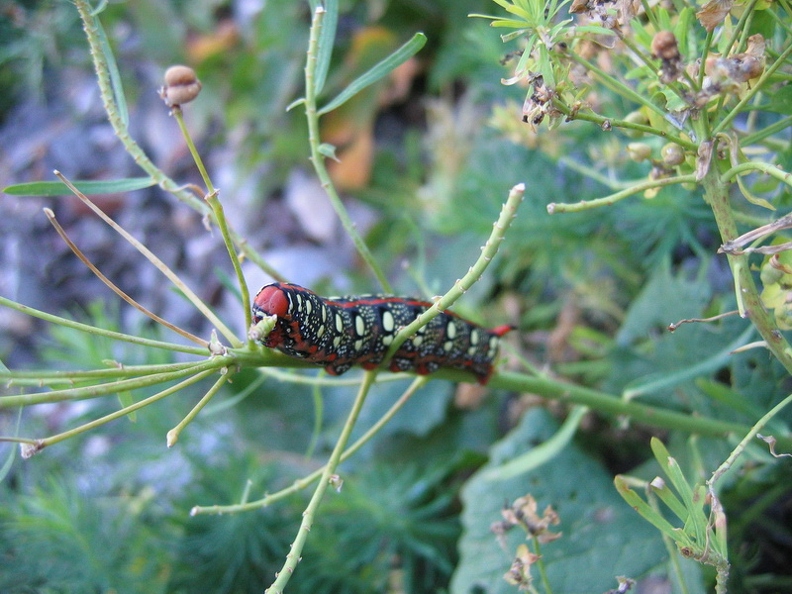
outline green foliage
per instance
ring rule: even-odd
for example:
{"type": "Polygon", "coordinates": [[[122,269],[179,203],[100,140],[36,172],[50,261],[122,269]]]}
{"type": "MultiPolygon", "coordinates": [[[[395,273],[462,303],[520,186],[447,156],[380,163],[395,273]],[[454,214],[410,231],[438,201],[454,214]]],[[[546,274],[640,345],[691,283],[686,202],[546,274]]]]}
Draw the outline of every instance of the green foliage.
{"type": "MultiPolygon", "coordinates": [[[[277,375],[268,368],[301,364],[258,346],[169,277],[218,332],[187,350],[141,325],[123,336],[113,307],[90,306],[83,326],[20,308],[55,324],[38,352],[47,371],[40,377],[2,370],[17,390],[0,400],[4,408],[52,402],[60,414],[23,415],[23,451],[47,453],[10,470],[0,489],[0,591],[259,592],[280,572],[274,589],[301,592],[510,592],[527,583],[542,593],[616,589],[618,577],[663,579],[674,591],[705,592],[716,578],[692,559],[718,566],[717,589],[739,591],[784,591],[790,538],[788,462],[752,436],[760,429],[778,439],[777,452],[789,452],[792,411],[786,408],[792,350],[787,342],[789,274],[786,216],[763,226],[769,213],[789,206],[788,80],[788,3],[756,3],[733,14],[708,6],[647,6],[634,16],[622,5],[514,0],[383,4],[352,1],[320,3],[269,3],[225,39],[226,8],[215,2],[103,4],[97,20],[109,37],[93,55],[110,70],[118,54],[119,77],[102,89],[119,137],[126,140],[126,108],[140,98],[126,60],[194,63],[205,90],[190,107],[194,129],[229,131],[205,143],[233,147],[239,172],[265,168],[261,202],[276,196],[289,171],[309,158],[360,258],[354,269],[327,272],[369,292],[393,283],[402,292],[464,299],[454,310],[483,324],[520,323],[509,346],[509,373],[495,373],[486,395],[434,379],[409,398],[409,384],[352,372],[340,380],[297,370],[277,375]],[[324,141],[319,116],[342,104],[352,120],[374,120],[388,75],[424,46],[408,107],[427,106],[420,118],[409,119],[396,104],[397,135],[378,133],[370,184],[356,193],[377,219],[362,238],[326,166],[347,148],[324,141]],[[405,45],[389,57],[350,64],[356,30],[378,27],[405,45]],[[525,202],[507,234],[502,204],[517,182],[526,182],[525,202]],[[563,429],[533,396],[578,404],[563,429]],[[141,38],[136,50],[119,47],[113,28],[131,25],[141,38]],[[394,411],[396,415],[342,464],[343,451],[394,411]],[[548,523],[558,514],[560,539],[532,529],[533,515],[548,523]],[[642,419],[668,446],[631,421],[637,403],[642,419]],[[647,499],[637,491],[662,474],[673,488],[656,482],[647,499]],[[507,520],[528,530],[493,534],[507,520]],[[138,419],[95,429],[114,415],[138,419]],[[218,388],[218,401],[189,409],[218,388]],[[163,396],[153,408],[135,409],[144,399],[163,396]],[[186,381],[177,398],[164,398],[178,381],[186,381]],[[485,13],[494,30],[467,15],[485,13]],[[481,275],[484,267],[504,238],[497,260],[481,275]],[[742,315],[703,321],[737,308],[742,315]],[[103,396],[96,405],[67,402],[103,396]],[[162,453],[174,430],[179,443],[162,453]],[[319,480],[313,498],[300,493],[319,480]]],[[[148,176],[79,186],[91,191],[160,185],[209,218],[230,251],[275,276],[248,241],[228,231],[222,202],[197,200],[127,142],[125,146],[148,176]]],[[[16,30],[0,44],[0,63],[23,65],[60,64],[33,27],[28,37],[16,30]]],[[[238,274],[221,273],[247,308],[248,289],[238,274]]],[[[71,19],[55,19],[54,46],[73,30],[71,19]]],[[[15,194],[57,192],[54,184],[12,187],[15,194]]],[[[57,15],[61,9],[40,5],[34,13],[57,15]]]]}

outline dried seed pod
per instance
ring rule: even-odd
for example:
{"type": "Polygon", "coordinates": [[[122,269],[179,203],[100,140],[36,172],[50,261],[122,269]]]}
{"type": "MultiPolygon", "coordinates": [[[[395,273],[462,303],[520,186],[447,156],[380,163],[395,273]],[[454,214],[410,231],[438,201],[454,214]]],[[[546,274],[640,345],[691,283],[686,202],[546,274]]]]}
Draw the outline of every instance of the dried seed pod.
{"type": "Polygon", "coordinates": [[[185,104],[196,98],[202,87],[201,83],[198,79],[195,72],[192,68],[181,65],[175,65],[168,68],[164,75],[165,85],[160,90],[160,96],[169,107],[185,104]]]}
{"type": "Polygon", "coordinates": [[[684,150],[680,145],[673,143],[668,143],[661,148],[661,156],[664,166],[673,167],[682,164],[685,160],[685,154],[684,150]]]}
{"type": "Polygon", "coordinates": [[[654,56],[663,60],[675,60],[680,58],[677,40],[674,34],[669,31],[660,31],[653,38],[651,46],[652,53],[654,56]]]}

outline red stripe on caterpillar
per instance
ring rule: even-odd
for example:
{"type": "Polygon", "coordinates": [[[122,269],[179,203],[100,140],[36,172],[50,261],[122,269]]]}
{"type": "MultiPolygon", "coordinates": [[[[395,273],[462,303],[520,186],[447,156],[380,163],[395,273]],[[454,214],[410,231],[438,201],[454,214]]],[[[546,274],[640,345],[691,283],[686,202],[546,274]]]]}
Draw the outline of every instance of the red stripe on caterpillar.
{"type": "MultiPolygon", "coordinates": [[[[261,288],[253,302],[253,322],[258,323],[266,316],[277,315],[275,327],[262,342],[265,346],[279,350],[287,355],[325,366],[326,371],[333,375],[340,375],[356,364],[371,370],[381,363],[396,333],[433,305],[429,302],[401,297],[375,295],[324,298],[305,288],[289,283],[272,283],[261,288]]],[[[481,384],[485,384],[492,374],[500,337],[514,328],[506,325],[487,330],[451,312],[442,312],[401,345],[392,358],[389,368],[395,372],[413,371],[423,376],[444,367],[473,373],[481,384]]]]}

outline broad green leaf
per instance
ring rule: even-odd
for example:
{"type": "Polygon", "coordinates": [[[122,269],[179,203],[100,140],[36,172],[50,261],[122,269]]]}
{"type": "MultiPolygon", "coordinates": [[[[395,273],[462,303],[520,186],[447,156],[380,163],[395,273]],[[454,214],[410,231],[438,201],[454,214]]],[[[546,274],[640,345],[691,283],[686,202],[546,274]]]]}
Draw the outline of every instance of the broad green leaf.
{"type": "MultiPolygon", "coordinates": [[[[138,190],[156,185],[156,181],[149,177],[112,180],[78,181],[73,182],[77,189],[87,195],[119,193],[138,190]]],[[[61,181],[39,181],[12,185],[4,188],[3,192],[10,195],[27,196],[60,196],[72,193],[61,181]]]]}
{"type": "Polygon", "coordinates": [[[451,594],[514,594],[515,589],[503,580],[518,545],[525,542],[525,534],[516,529],[505,534],[506,553],[490,529],[492,523],[500,521],[503,505],[529,493],[537,500],[540,511],[550,504],[560,514],[561,525],[552,530],[563,532],[563,538],[544,544],[541,551],[550,584],[556,593],[603,592],[615,587],[615,575],[627,575],[636,578],[658,567],[668,557],[659,533],[628,506],[613,487],[611,476],[595,460],[588,457],[574,444],[568,444],[548,466],[495,483],[486,478],[488,473],[550,438],[558,431],[558,425],[545,410],[535,409],[526,414],[516,428],[490,450],[490,462],[469,480],[462,492],[464,534],[459,543],[460,561],[451,583],[451,594]]]}
{"type": "Polygon", "coordinates": [[[588,409],[582,405],[574,408],[559,430],[549,439],[525,453],[507,462],[502,466],[490,469],[485,475],[485,479],[495,481],[510,478],[536,469],[557,456],[570,442],[588,409]]]}
{"type": "Polygon", "coordinates": [[[352,97],[365,88],[384,77],[419,51],[426,44],[426,36],[422,33],[416,33],[411,40],[403,45],[388,57],[377,64],[368,71],[353,81],[336,97],[318,111],[319,116],[325,114],[342,105],[352,97]]]}

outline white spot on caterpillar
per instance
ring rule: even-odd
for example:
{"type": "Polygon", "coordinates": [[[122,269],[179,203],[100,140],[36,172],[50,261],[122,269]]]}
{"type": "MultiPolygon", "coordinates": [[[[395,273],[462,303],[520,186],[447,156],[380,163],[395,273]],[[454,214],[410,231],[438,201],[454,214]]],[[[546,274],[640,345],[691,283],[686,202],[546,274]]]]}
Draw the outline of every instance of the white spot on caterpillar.
{"type": "Polygon", "coordinates": [[[420,347],[423,341],[423,337],[419,335],[417,335],[412,338],[412,342],[415,347],[420,347]]]}
{"type": "MultiPolygon", "coordinates": [[[[452,320],[447,323],[446,327],[446,331],[448,339],[452,340],[456,337],[457,329],[455,324],[453,320],[452,320]]],[[[448,350],[450,349],[445,349],[448,350]]]]}
{"type": "Polygon", "coordinates": [[[327,320],[327,308],[323,306],[321,308],[321,313],[322,321],[324,324],[327,320]]]}
{"type": "Polygon", "coordinates": [[[443,345],[443,347],[444,351],[449,352],[452,350],[454,345],[454,341],[450,340],[446,340],[443,345]]]}
{"type": "Polygon", "coordinates": [[[395,322],[392,312],[385,310],[382,315],[382,326],[385,332],[390,333],[394,331],[395,327],[395,322]]]}
{"type": "Polygon", "coordinates": [[[471,332],[470,337],[470,344],[474,346],[479,344],[480,337],[478,329],[474,328],[471,332]]]}
{"type": "Polygon", "coordinates": [[[366,328],[365,320],[359,315],[355,315],[355,330],[358,336],[365,336],[366,328]]]}
{"type": "Polygon", "coordinates": [[[393,341],[393,335],[386,335],[382,337],[382,344],[386,346],[389,346],[393,341]]]}
{"type": "Polygon", "coordinates": [[[335,325],[336,329],[339,333],[343,332],[343,319],[341,315],[336,313],[335,318],[335,325]]]}
{"type": "Polygon", "coordinates": [[[336,336],[333,340],[333,347],[337,349],[340,345],[341,341],[341,336],[336,336]]]}
{"type": "Polygon", "coordinates": [[[324,324],[320,324],[318,329],[317,332],[317,339],[319,339],[324,335],[326,328],[324,324]]]}
{"type": "Polygon", "coordinates": [[[306,299],[305,304],[305,311],[306,315],[311,315],[313,307],[312,302],[310,299],[306,299]]]}
{"type": "Polygon", "coordinates": [[[363,340],[361,339],[357,339],[354,344],[354,348],[356,351],[360,351],[361,350],[363,345],[363,340]]]}

